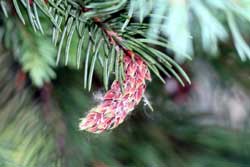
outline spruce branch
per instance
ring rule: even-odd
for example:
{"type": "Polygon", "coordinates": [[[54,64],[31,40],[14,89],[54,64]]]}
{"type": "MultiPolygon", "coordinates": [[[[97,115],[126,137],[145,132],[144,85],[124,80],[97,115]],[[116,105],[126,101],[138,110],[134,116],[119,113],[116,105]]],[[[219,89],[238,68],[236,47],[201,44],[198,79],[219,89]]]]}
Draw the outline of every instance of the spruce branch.
{"type": "MultiPolygon", "coordinates": [[[[120,25],[118,26],[122,32],[128,26],[132,15],[140,19],[138,20],[142,23],[145,17],[150,18],[149,30],[147,30],[147,38],[158,40],[159,34],[164,34],[170,41],[164,45],[167,49],[174,50],[178,58],[189,58],[193,51],[192,43],[194,34],[191,30],[196,29],[197,23],[201,30],[201,35],[197,38],[201,39],[204,50],[209,53],[216,54],[219,52],[218,43],[223,42],[228,39],[229,33],[231,29],[227,29],[221,25],[222,22],[227,21],[227,13],[230,12],[236,17],[240,17],[249,22],[250,18],[250,15],[248,11],[249,7],[244,0],[236,1],[213,1],[207,0],[203,1],[199,0],[184,1],[174,0],[158,0],[154,2],[151,0],[136,0],[132,1],[126,0],[119,1],[115,0],[111,0],[103,2],[97,1],[85,1],[83,2],[67,0],[13,0],[11,1],[18,16],[24,24],[28,18],[34,30],[43,32],[39,11],[41,11],[53,24],[53,41],[56,45],[58,39],[58,35],[67,25],[69,31],[74,31],[70,27],[75,21],[77,26],[81,27],[93,17],[107,17],[111,15],[114,15],[122,11],[125,20],[120,17],[115,16],[120,25]],[[82,6],[91,9],[82,13],[82,6]],[[27,17],[23,11],[23,7],[27,12],[27,17]],[[213,14],[214,13],[218,13],[220,18],[213,14]]],[[[8,3],[2,0],[0,5],[5,16],[7,16],[10,8],[8,3]]],[[[245,50],[243,46],[236,47],[237,52],[242,55],[245,50]]],[[[243,39],[243,45],[249,47],[243,39]]],[[[233,34],[234,41],[237,40],[234,35],[233,34]]]]}
{"type": "MultiPolygon", "coordinates": [[[[85,61],[85,66],[84,87],[90,90],[91,88],[93,74],[97,64],[103,69],[103,79],[106,90],[107,89],[110,76],[114,72],[117,80],[118,78],[118,70],[123,68],[121,63],[115,65],[114,59],[120,61],[120,55],[122,55],[129,50],[135,52],[143,57],[152,71],[164,82],[164,79],[160,76],[160,71],[168,75],[168,73],[165,69],[169,70],[170,72],[174,70],[170,64],[173,63],[168,63],[171,58],[163,53],[155,57],[160,57],[161,62],[153,58],[154,52],[153,47],[147,46],[135,38],[135,36],[141,33],[145,34],[149,25],[138,24],[136,27],[121,15],[127,12],[123,9],[126,7],[127,1],[122,1],[112,0],[105,2],[93,2],[87,1],[83,3],[68,1],[51,1],[53,0],[44,1],[35,0],[30,2],[20,1],[13,1],[11,2],[16,3],[15,8],[20,18],[27,18],[21,14],[21,10],[19,6],[22,5],[27,11],[29,19],[34,30],[37,31],[39,26],[41,30],[42,25],[35,16],[41,16],[36,13],[38,12],[33,12],[34,6],[35,3],[40,9],[53,23],[52,38],[53,43],[58,47],[56,64],[61,64],[61,60],[64,59],[64,64],[80,68],[83,60],[85,61]],[[120,50],[112,49],[117,47],[121,48],[120,50]],[[76,48],[73,43],[78,43],[76,48]],[[125,27],[122,23],[127,22],[125,27]],[[85,55],[85,59],[80,58],[85,55]],[[130,33],[129,37],[125,35],[130,33]],[[100,41],[104,43],[101,46],[100,41]]],[[[154,40],[153,43],[157,43],[158,40],[154,40]]],[[[133,13],[130,11],[129,16],[133,13]]],[[[124,72],[122,72],[122,76],[124,76],[124,72]]]]}
{"type": "MultiPolygon", "coordinates": [[[[111,89],[104,95],[103,100],[97,107],[92,108],[89,112],[86,117],[82,118],[79,126],[80,130],[85,130],[94,133],[101,133],[111,129],[115,128],[122,123],[130,112],[134,110],[135,106],[139,104],[144,93],[146,86],[146,80],[152,80],[149,72],[149,68],[154,69],[151,65],[144,62],[140,55],[145,55],[143,51],[147,51],[147,47],[145,47],[139,51],[131,47],[135,44],[132,42],[131,46],[123,44],[123,38],[111,29],[109,28],[107,24],[102,22],[100,18],[94,16],[93,20],[96,25],[104,32],[107,37],[110,44],[114,46],[116,51],[122,53],[119,55],[117,55],[115,72],[116,74],[116,80],[112,84],[111,89]],[[138,51],[138,54],[137,54],[132,50],[138,51]],[[132,48],[131,50],[127,48],[132,48]]],[[[175,71],[170,68],[170,70],[181,83],[184,84],[181,79],[175,71]]],[[[148,56],[144,56],[145,61],[150,60],[157,64],[158,63],[148,56]]],[[[140,48],[141,42],[138,42],[131,37],[131,41],[133,41],[138,44],[138,48],[140,48]]],[[[163,67],[158,64],[157,68],[159,68],[167,74],[168,74],[163,67]]],[[[158,72],[157,74],[163,82],[165,82],[158,72]]],[[[89,11],[89,9],[83,8],[83,11],[89,11]]],[[[130,37],[123,35],[123,37],[127,37],[127,41],[130,37]]],[[[104,68],[105,70],[107,72],[107,68],[104,68]]],[[[168,62],[165,64],[169,64],[168,62]]]]}
{"type": "Polygon", "coordinates": [[[160,46],[164,46],[164,43],[159,41],[154,40],[140,39],[136,39],[132,36],[126,35],[126,33],[121,34],[121,36],[117,33],[112,30],[108,30],[107,27],[99,18],[95,17],[94,21],[105,33],[108,37],[111,44],[116,46],[122,50],[126,54],[129,52],[135,51],[137,54],[141,55],[155,74],[164,82],[165,82],[163,78],[160,75],[160,74],[157,69],[159,69],[166,75],[170,77],[169,73],[164,69],[167,68],[179,81],[183,86],[185,85],[181,78],[178,75],[172,68],[172,63],[178,69],[181,74],[190,85],[191,82],[185,72],[169,57],[163,53],[159,51],[158,52],[160,53],[154,54],[157,50],[146,45],[144,43],[160,45],[160,46]],[[163,63],[164,67],[154,59],[150,57],[153,56],[153,55],[160,59],[163,63]],[[152,67],[152,63],[156,65],[156,67],[153,65],[152,67]]]}

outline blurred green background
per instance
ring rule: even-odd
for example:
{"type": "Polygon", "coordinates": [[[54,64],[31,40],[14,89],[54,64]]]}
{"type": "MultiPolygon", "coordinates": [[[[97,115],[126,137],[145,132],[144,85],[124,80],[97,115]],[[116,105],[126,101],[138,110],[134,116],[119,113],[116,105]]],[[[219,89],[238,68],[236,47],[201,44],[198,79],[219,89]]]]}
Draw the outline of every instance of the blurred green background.
{"type": "MultiPolygon", "coordinates": [[[[76,69],[76,64],[77,40],[73,37],[68,67],[61,64],[56,67],[56,55],[57,49],[51,42],[51,32],[49,19],[40,13],[44,30],[49,30],[43,35],[33,30],[31,24],[23,25],[13,7],[8,7],[9,17],[4,17],[4,13],[1,13],[0,33],[1,37],[0,50],[0,167],[125,167],[250,167],[250,136],[249,125],[250,98],[249,94],[250,82],[250,56],[249,41],[250,14],[249,10],[250,0],[240,0],[236,2],[228,0],[213,0],[167,1],[166,5],[160,0],[154,3],[149,0],[137,0],[133,1],[126,1],[127,5],[121,10],[126,13],[135,5],[133,22],[142,21],[149,24],[149,38],[158,38],[159,33],[165,35],[172,46],[172,51],[158,46],[153,46],[167,52],[179,62],[190,78],[193,84],[182,87],[176,79],[164,77],[166,84],[161,83],[157,77],[153,75],[153,81],[147,85],[146,97],[128,117],[124,123],[114,130],[98,135],[78,130],[79,118],[86,114],[90,108],[97,104],[105,91],[103,87],[102,69],[97,67],[93,79],[93,89],[89,92],[83,88],[84,80],[84,67],[81,63],[80,69],[76,69]],[[188,61],[184,55],[190,55],[193,59],[188,61]],[[149,104],[153,107],[155,111],[150,111],[149,104]],[[164,20],[156,19],[159,14],[164,20]]],[[[0,0],[2,9],[9,2],[0,0]]],[[[125,31],[137,31],[128,27],[125,31]]],[[[24,13],[25,7],[19,9],[24,13]]],[[[28,21],[28,15],[23,16],[28,21]]],[[[18,1],[19,5],[24,2],[18,1]]]]}

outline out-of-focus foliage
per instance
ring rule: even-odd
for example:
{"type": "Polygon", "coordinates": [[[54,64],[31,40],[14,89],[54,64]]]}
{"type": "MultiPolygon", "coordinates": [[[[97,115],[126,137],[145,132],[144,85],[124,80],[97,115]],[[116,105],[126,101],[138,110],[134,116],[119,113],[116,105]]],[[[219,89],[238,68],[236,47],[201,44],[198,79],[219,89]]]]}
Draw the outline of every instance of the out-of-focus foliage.
{"type": "Polygon", "coordinates": [[[30,42],[24,41],[23,48],[23,52],[20,58],[20,63],[22,63],[23,68],[25,72],[29,73],[31,79],[35,86],[42,87],[46,81],[47,82],[48,82],[56,77],[56,75],[53,68],[56,64],[55,59],[55,48],[51,46],[50,41],[45,39],[41,39],[41,37],[38,37],[34,38],[39,40],[32,42],[30,42]]]}
{"type": "Polygon", "coordinates": [[[31,79],[33,84],[37,87],[42,87],[45,83],[49,82],[56,77],[55,69],[56,65],[56,59],[55,61],[56,52],[55,48],[48,37],[41,36],[41,34],[34,33],[30,28],[25,28],[21,23],[15,23],[15,19],[9,19],[4,22],[4,26],[1,27],[1,31],[3,34],[3,38],[4,46],[13,51],[13,55],[18,62],[22,65],[23,71],[28,73],[31,79]]]}
{"type": "Polygon", "coordinates": [[[49,166],[53,167],[60,166],[61,162],[60,158],[56,154],[57,150],[53,134],[50,127],[45,125],[45,120],[40,119],[43,115],[42,110],[42,106],[33,99],[32,95],[33,95],[32,91],[26,88],[22,90],[20,88],[24,86],[20,77],[15,73],[13,59],[13,55],[8,51],[1,48],[0,66],[0,91],[1,97],[0,104],[1,108],[0,113],[0,158],[0,167],[15,167],[19,166],[23,167],[32,166],[32,167],[39,166],[49,166]]]}
{"type": "Polygon", "coordinates": [[[187,58],[186,55],[193,55],[193,41],[197,38],[198,42],[202,43],[203,49],[210,54],[214,55],[218,54],[218,45],[222,42],[227,42],[231,36],[238,54],[243,61],[250,58],[250,51],[248,43],[244,38],[245,33],[250,32],[245,28],[250,25],[250,11],[249,13],[250,4],[250,0],[193,0],[159,0],[155,1],[151,0],[136,0],[130,2],[130,8],[134,8],[134,15],[142,22],[145,17],[150,17],[150,28],[148,32],[148,38],[155,39],[162,34],[169,38],[166,46],[175,51],[180,59],[187,58]]]}

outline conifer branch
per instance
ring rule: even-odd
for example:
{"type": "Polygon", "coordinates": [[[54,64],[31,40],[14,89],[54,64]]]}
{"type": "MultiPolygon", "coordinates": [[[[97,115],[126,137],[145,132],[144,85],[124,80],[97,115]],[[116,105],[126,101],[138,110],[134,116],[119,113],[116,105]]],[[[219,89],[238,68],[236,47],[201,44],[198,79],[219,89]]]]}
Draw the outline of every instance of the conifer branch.
{"type": "MultiPolygon", "coordinates": [[[[173,64],[168,60],[172,61],[170,57],[161,52],[161,54],[154,54],[154,47],[147,46],[135,38],[136,35],[140,35],[139,32],[145,34],[147,30],[147,25],[134,27],[139,30],[138,33],[133,29],[133,24],[126,24],[126,32],[124,32],[125,26],[121,32],[121,26],[118,22],[127,20],[121,15],[127,12],[124,9],[126,2],[125,0],[122,1],[112,0],[108,2],[88,2],[82,4],[77,2],[66,1],[64,2],[48,0],[48,1],[39,0],[21,1],[21,5],[27,10],[29,19],[34,31],[43,30],[39,17],[36,8],[37,5],[53,24],[52,42],[58,47],[57,58],[56,63],[61,65],[63,58],[65,65],[80,68],[83,60],[85,61],[85,66],[84,87],[88,87],[89,91],[91,89],[93,74],[96,68],[97,62],[104,70],[103,75],[105,88],[107,89],[109,80],[113,73],[113,71],[117,80],[119,77],[119,69],[123,69],[120,56],[129,51],[132,51],[141,56],[145,60],[152,72],[164,82],[164,80],[160,73],[160,71],[169,76],[169,72],[175,74],[178,79],[183,78],[178,76],[170,64],[173,64]],[[71,54],[74,52],[74,45],[71,43],[77,43],[77,47],[76,56],[71,54]],[[160,57],[162,62],[158,62],[153,56],[160,57]],[[119,64],[115,65],[113,58],[117,59],[119,64]],[[130,33],[130,31],[135,32],[133,35],[125,35],[130,33]],[[84,55],[85,59],[80,58],[84,55]],[[65,8],[67,6],[71,8],[65,8]],[[117,19],[121,20],[117,22],[117,19]],[[111,66],[117,66],[114,68],[111,66]]],[[[24,23],[25,17],[21,13],[19,1],[14,0],[12,1],[19,17],[24,23]]],[[[121,70],[122,76],[124,76],[124,72],[121,70]]],[[[122,84],[123,79],[120,79],[122,84]]],[[[182,70],[180,74],[184,73],[182,70]]],[[[185,79],[189,82],[188,78],[185,79]]],[[[184,83],[180,80],[182,84],[184,83]]]]}

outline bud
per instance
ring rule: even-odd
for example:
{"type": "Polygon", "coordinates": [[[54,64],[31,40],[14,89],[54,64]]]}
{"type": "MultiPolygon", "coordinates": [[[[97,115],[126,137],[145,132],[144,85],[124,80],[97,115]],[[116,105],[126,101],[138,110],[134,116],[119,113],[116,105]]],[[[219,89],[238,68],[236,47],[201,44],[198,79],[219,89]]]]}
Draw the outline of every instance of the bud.
{"type": "Polygon", "coordinates": [[[124,65],[125,79],[123,82],[124,89],[122,93],[119,81],[114,81],[111,86],[111,89],[104,94],[103,101],[98,106],[91,109],[87,116],[81,119],[79,126],[80,130],[85,130],[94,133],[101,133],[107,130],[115,128],[124,121],[127,116],[135,107],[141,100],[146,88],[146,80],[152,80],[147,66],[139,56],[130,51],[128,51],[124,57],[123,61],[124,65]]]}

